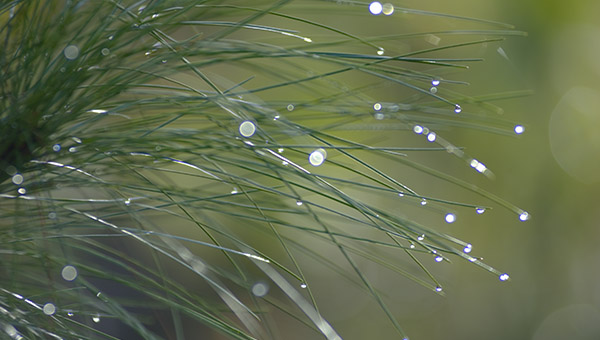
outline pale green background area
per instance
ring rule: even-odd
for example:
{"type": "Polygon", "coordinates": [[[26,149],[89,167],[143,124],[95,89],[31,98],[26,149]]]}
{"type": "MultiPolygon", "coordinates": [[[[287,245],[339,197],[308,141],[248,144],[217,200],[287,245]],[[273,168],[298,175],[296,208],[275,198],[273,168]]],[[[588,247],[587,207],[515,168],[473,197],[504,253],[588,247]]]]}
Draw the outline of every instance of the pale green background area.
{"type": "MultiPolygon", "coordinates": [[[[461,75],[473,84],[465,92],[470,94],[512,90],[531,89],[534,95],[497,103],[505,109],[504,117],[525,124],[527,132],[519,138],[491,135],[457,128],[444,133],[449,139],[483,161],[497,176],[492,182],[473,175],[469,179],[530,212],[532,219],[523,223],[513,214],[498,207],[480,217],[459,210],[457,223],[442,228],[473,243],[475,253],[489,263],[511,274],[511,282],[502,283],[494,276],[461,261],[450,264],[427,263],[444,283],[446,297],[441,297],[407,280],[397,279],[365,264],[365,270],[390,301],[391,308],[412,339],[600,339],[600,208],[599,204],[600,182],[600,3],[593,1],[466,1],[404,1],[401,6],[507,22],[530,35],[525,38],[513,37],[480,53],[487,60],[461,75]],[[495,49],[501,45],[509,59],[502,58],[495,49]]],[[[371,302],[363,301],[359,294],[352,295],[351,288],[340,285],[337,277],[323,269],[320,279],[331,284],[314,287],[325,314],[345,339],[392,339],[395,335],[384,331],[390,324],[371,302]],[[348,295],[353,296],[352,307],[348,307],[348,295]]],[[[440,183],[440,196],[458,199],[473,197],[440,183]]],[[[458,166],[441,157],[430,164],[452,172],[461,171],[458,166]]],[[[403,26],[392,20],[404,20],[400,15],[382,19],[390,30],[403,26]]],[[[459,28],[456,22],[435,19],[432,23],[459,28]]],[[[427,16],[419,19],[422,28],[427,26],[427,16]]],[[[424,190],[435,182],[416,184],[424,190]]]]}
{"type": "Polygon", "coordinates": [[[600,185],[600,3],[593,1],[529,1],[426,1],[411,1],[406,6],[507,22],[530,34],[527,38],[511,38],[502,46],[510,62],[493,53],[484,53],[487,61],[469,73],[475,91],[518,89],[531,89],[536,93],[529,97],[500,103],[507,117],[524,123],[528,129],[522,138],[506,138],[461,131],[451,140],[467,147],[470,153],[481,157],[497,176],[496,180],[481,185],[529,211],[533,218],[522,224],[512,215],[498,208],[476,219],[460,220],[448,229],[471,240],[478,255],[484,256],[486,261],[511,273],[511,282],[503,284],[493,277],[464,263],[446,264],[443,274],[447,296],[443,298],[423,298],[423,306],[416,307],[407,301],[400,318],[412,339],[600,339],[600,207],[599,203],[600,185]]]}

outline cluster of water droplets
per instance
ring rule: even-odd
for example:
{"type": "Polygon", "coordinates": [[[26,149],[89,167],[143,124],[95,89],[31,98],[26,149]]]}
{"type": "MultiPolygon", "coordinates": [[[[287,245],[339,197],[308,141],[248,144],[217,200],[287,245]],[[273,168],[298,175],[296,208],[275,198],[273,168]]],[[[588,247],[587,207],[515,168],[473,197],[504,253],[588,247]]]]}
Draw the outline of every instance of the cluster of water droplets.
{"type": "Polygon", "coordinates": [[[382,104],[377,102],[373,106],[373,108],[375,112],[373,116],[376,120],[382,120],[386,117],[385,116],[382,112],[379,112],[383,109],[382,104]]]}
{"type": "Polygon", "coordinates": [[[481,162],[476,159],[472,158],[470,162],[470,166],[480,173],[484,173],[489,170],[487,168],[482,162],[481,162]]]}
{"type": "Polygon", "coordinates": [[[378,15],[383,14],[387,16],[392,15],[394,12],[394,7],[391,3],[387,3],[381,4],[380,2],[374,1],[369,4],[369,12],[374,15],[378,15]]]}
{"type": "Polygon", "coordinates": [[[10,168],[6,171],[11,175],[12,175],[11,180],[14,185],[19,186],[17,190],[18,194],[23,195],[27,194],[27,190],[22,186],[21,186],[24,182],[24,178],[22,174],[18,173],[16,169],[13,167],[8,167],[10,168]]]}
{"type": "Polygon", "coordinates": [[[463,252],[466,253],[470,253],[472,250],[472,246],[470,243],[468,244],[463,248],[463,252]]]}
{"type": "Polygon", "coordinates": [[[426,136],[427,141],[431,142],[435,142],[437,138],[437,134],[434,132],[429,130],[429,128],[419,125],[414,125],[413,127],[413,131],[415,134],[422,135],[426,136]]]}
{"type": "Polygon", "coordinates": [[[437,86],[440,85],[440,80],[436,79],[432,79],[431,82],[430,93],[434,94],[438,92],[438,90],[437,86]]]}
{"type": "MultiPolygon", "coordinates": [[[[368,8],[370,13],[373,15],[377,15],[384,14],[385,16],[389,16],[393,14],[395,9],[394,10],[394,6],[390,3],[385,3],[383,4],[377,1],[375,1],[370,3],[368,8]]],[[[385,50],[381,47],[379,47],[376,53],[381,56],[385,53],[385,50]]]]}

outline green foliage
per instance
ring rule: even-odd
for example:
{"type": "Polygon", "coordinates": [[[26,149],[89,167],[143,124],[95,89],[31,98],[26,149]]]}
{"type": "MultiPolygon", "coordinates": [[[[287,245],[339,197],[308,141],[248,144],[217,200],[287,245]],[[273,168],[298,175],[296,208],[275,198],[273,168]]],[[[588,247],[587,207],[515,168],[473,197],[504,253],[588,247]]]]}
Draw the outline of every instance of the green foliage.
{"type": "Polygon", "coordinates": [[[0,119],[0,229],[0,330],[12,338],[167,339],[211,338],[256,339],[283,338],[297,330],[277,328],[278,318],[295,320],[295,327],[310,330],[313,338],[340,339],[333,324],[327,323],[311,285],[309,259],[331,269],[371,297],[401,336],[406,336],[382,293],[358,263],[367,259],[442,295],[441,284],[420,261],[424,258],[446,261],[453,257],[473,263],[497,275],[503,274],[470,255],[471,245],[407,215],[404,210],[485,209],[487,204],[462,203],[417,192],[394,167],[411,169],[474,192],[527,218],[524,211],[470,183],[416,161],[412,155],[453,156],[485,175],[493,176],[487,168],[438,133],[453,126],[510,134],[513,124],[493,117],[499,109],[489,101],[523,94],[518,92],[476,98],[458,91],[465,82],[459,79],[469,64],[482,59],[459,56],[465,48],[500,42],[505,36],[524,35],[504,24],[399,8],[394,15],[451,20],[476,29],[404,32],[386,36],[348,25],[329,24],[333,19],[350,20],[367,29],[374,18],[368,11],[368,4],[348,1],[54,1],[5,1],[0,6],[0,119]],[[449,44],[414,44],[412,51],[403,51],[401,42],[446,37],[449,44]],[[400,265],[391,253],[404,255],[417,266],[400,265]],[[390,209],[391,199],[404,209],[390,209]]]}

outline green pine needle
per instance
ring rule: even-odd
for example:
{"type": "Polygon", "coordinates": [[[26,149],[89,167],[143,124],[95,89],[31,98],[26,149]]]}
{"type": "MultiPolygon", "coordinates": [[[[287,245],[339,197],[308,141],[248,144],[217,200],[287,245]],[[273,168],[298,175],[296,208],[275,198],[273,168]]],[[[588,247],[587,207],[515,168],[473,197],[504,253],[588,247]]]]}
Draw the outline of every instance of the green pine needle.
{"type": "Polygon", "coordinates": [[[151,339],[186,339],[199,328],[203,339],[281,339],[295,330],[277,326],[282,318],[316,338],[339,339],[346,337],[320,308],[318,276],[309,263],[320,263],[371,298],[401,338],[406,336],[385,292],[360,265],[367,261],[442,295],[442,285],[422,259],[435,257],[436,261],[466,260],[506,280],[508,276],[470,255],[472,245],[411,217],[405,212],[422,209],[423,214],[504,207],[527,219],[527,212],[467,181],[415,160],[415,156],[454,157],[465,163],[464,170],[492,177],[493,172],[442,135],[450,128],[466,128],[511,135],[514,124],[493,115],[502,112],[492,101],[526,95],[526,90],[479,96],[470,95],[462,76],[481,57],[469,55],[469,47],[501,43],[505,37],[525,35],[506,24],[397,7],[397,14],[450,20],[478,28],[370,34],[354,27],[327,23],[322,12],[362,25],[372,25],[378,18],[369,14],[368,3],[345,1],[101,1],[12,0],[0,5],[0,262],[0,333],[10,338],[151,339]],[[414,189],[410,179],[388,168],[392,163],[478,194],[482,201],[466,202],[414,189]],[[443,40],[438,46],[416,44],[409,53],[395,46],[400,42],[431,37],[443,40]]]}

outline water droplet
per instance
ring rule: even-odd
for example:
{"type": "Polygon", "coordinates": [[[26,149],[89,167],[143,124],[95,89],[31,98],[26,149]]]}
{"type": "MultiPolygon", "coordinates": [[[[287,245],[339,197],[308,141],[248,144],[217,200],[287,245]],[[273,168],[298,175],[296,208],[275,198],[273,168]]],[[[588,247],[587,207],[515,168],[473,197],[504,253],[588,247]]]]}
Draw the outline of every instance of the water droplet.
{"type": "Polygon", "coordinates": [[[17,192],[22,195],[25,195],[27,191],[26,190],[26,189],[22,187],[18,189],[17,192]]]}
{"type": "Polygon", "coordinates": [[[415,247],[415,245],[411,243],[409,247],[412,249],[416,248],[415,247]]]}
{"type": "Polygon", "coordinates": [[[427,140],[430,142],[434,142],[436,140],[437,136],[435,132],[430,132],[427,136],[427,140]]]}
{"type": "Polygon", "coordinates": [[[161,60],[162,65],[163,64],[166,64],[168,62],[166,61],[168,60],[165,59],[161,60]]]}
{"type": "Polygon", "coordinates": [[[463,252],[466,253],[470,253],[472,250],[472,246],[471,244],[467,244],[463,249],[463,252]]]}
{"type": "Polygon", "coordinates": [[[160,16],[158,15],[160,14],[156,14],[156,13],[152,15],[151,18],[154,19],[160,16]]]}
{"type": "Polygon", "coordinates": [[[73,153],[77,151],[77,147],[71,147],[67,150],[72,153],[73,153]]]}
{"type": "Polygon", "coordinates": [[[381,56],[382,55],[383,55],[385,51],[383,48],[379,48],[381,49],[377,50],[377,54],[381,56]]]}
{"type": "Polygon", "coordinates": [[[514,127],[514,131],[516,134],[520,134],[524,133],[525,129],[524,126],[521,125],[517,125],[514,127]]]}
{"type": "Polygon", "coordinates": [[[327,153],[325,149],[319,148],[311,153],[309,156],[309,160],[310,164],[316,167],[316,166],[320,166],[325,160],[327,156],[327,153]]]}
{"type": "Polygon", "coordinates": [[[129,198],[125,200],[124,203],[126,205],[130,205],[131,201],[131,199],[129,198]]]}
{"type": "Polygon", "coordinates": [[[470,163],[470,166],[474,168],[477,171],[481,173],[488,169],[487,168],[484,164],[475,159],[472,159],[470,163]]]}
{"type": "Polygon", "coordinates": [[[49,213],[48,214],[48,218],[51,219],[56,219],[57,215],[55,212],[51,212],[49,213]]]}
{"type": "Polygon", "coordinates": [[[525,221],[529,220],[530,217],[528,212],[522,211],[524,212],[520,213],[519,218],[520,221],[525,221]]]}
{"type": "Polygon", "coordinates": [[[295,107],[293,106],[295,105],[290,104],[288,105],[287,106],[287,110],[289,111],[293,111],[295,107]]]}
{"type": "Polygon", "coordinates": [[[44,314],[48,315],[52,315],[56,312],[56,308],[54,304],[50,303],[46,303],[43,307],[43,310],[44,314]]]}
{"type": "Polygon", "coordinates": [[[307,37],[305,37],[302,39],[306,42],[311,43],[312,41],[312,39],[307,37]]]}
{"type": "Polygon", "coordinates": [[[24,179],[22,175],[18,173],[12,176],[12,181],[15,185],[19,185],[23,183],[24,179]]]}
{"type": "Polygon", "coordinates": [[[440,80],[436,79],[432,79],[431,81],[431,85],[434,86],[434,87],[439,85],[440,84],[440,80]]]}
{"type": "Polygon", "coordinates": [[[56,152],[59,152],[61,149],[61,145],[59,144],[55,144],[54,146],[53,144],[52,150],[56,152]]]}
{"type": "Polygon", "coordinates": [[[443,257],[441,256],[436,256],[435,259],[436,262],[440,262],[443,261],[443,257]]]}
{"type": "Polygon", "coordinates": [[[373,117],[377,120],[382,120],[386,117],[385,116],[383,113],[379,112],[378,112],[373,115],[373,117]]]}
{"type": "Polygon", "coordinates": [[[476,209],[476,213],[479,214],[483,214],[486,210],[487,209],[479,207],[477,208],[476,209]]]}
{"type": "Polygon", "coordinates": [[[418,235],[417,240],[422,241],[424,240],[425,236],[424,234],[423,234],[419,236],[418,235]]]}
{"type": "Polygon", "coordinates": [[[245,121],[241,123],[239,127],[239,131],[242,136],[247,138],[253,136],[256,131],[256,127],[254,123],[250,121],[245,121]]]}
{"type": "Polygon", "coordinates": [[[437,93],[438,90],[437,87],[431,87],[429,91],[431,91],[429,92],[433,94],[437,93]]]}
{"type": "Polygon", "coordinates": [[[100,315],[97,314],[93,316],[92,319],[93,322],[98,323],[101,321],[100,315]]]}
{"type": "Polygon", "coordinates": [[[460,105],[456,104],[455,107],[454,111],[455,113],[459,113],[462,112],[462,109],[460,105]]]}
{"type": "Polygon", "coordinates": [[[425,206],[427,203],[426,199],[422,199],[420,203],[421,205],[425,206]]]}
{"type": "Polygon", "coordinates": [[[75,45],[70,45],[66,47],[63,52],[65,56],[68,60],[73,60],[77,58],[79,54],[79,48],[75,45]]]}
{"type": "Polygon", "coordinates": [[[383,9],[383,7],[381,3],[376,1],[371,3],[370,2],[369,9],[370,13],[374,15],[378,15],[382,13],[383,9]]]}
{"type": "Polygon", "coordinates": [[[454,223],[456,220],[456,215],[452,213],[447,213],[445,217],[445,221],[448,223],[454,223]]]}
{"type": "Polygon", "coordinates": [[[74,314],[73,312],[67,312],[67,316],[71,317],[75,315],[74,314]]]}
{"type": "Polygon", "coordinates": [[[303,289],[307,288],[307,284],[306,283],[302,283],[300,286],[300,288],[304,288],[303,289]]]}
{"type": "Polygon", "coordinates": [[[282,161],[282,165],[286,166],[286,165],[290,164],[286,161],[282,161]]]}
{"type": "Polygon", "coordinates": [[[422,134],[424,130],[422,126],[418,125],[415,125],[413,128],[413,132],[417,134],[422,134]]]}
{"type": "Polygon", "coordinates": [[[388,16],[393,14],[394,10],[394,6],[393,5],[389,3],[385,3],[384,5],[383,3],[382,10],[383,14],[388,16]]]}
{"type": "Polygon", "coordinates": [[[297,200],[296,203],[297,206],[299,206],[303,205],[303,202],[301,200],[297,200]]]}
{"type": "Polygon", "coordinates": [[[509,276],[507,273],[504,273],[500,275],[499,278],[500,281],[505,281],[509,280],[510,277],[509,276]]]}
{"type": "Polygon", "coordinates": [[[64,267],[63,268],[61,274],[63,279],[67,281],[74,281],[77,276],[78,275],[77,270],[74,266],[68,265],[64,267]]]}
{"type": "Polygon", "coordinates": [[[273,119],[273,120],[277,120],[280,119],[280,115],[278,114],[274,116],[273,119]]]}
{"type": "Polygon", "coordinates": [[[473,257],[469,258],[469,261],[472,262],[476,262],[477,260],[477,258],[473,257]]]}
{"type": "Polygon", "coordinates": [[[114,35],[110,35],[107,39],[109,40],[113,40],[114,39],[114,35]]]}
{"type": "Polygon", "coordinates": [[[404,193],[400,192],[398,194],[399,197],[404,197],[405,196],[404,193]]]}
{"type": "Polygon", "coordinates": [[[252,288],[252,294],[258,297],[262,297],[266,295],[267,294],[269,290],[269,286],[265,283],[261,282],[257,282],[259,283],[254,284],[252,288]]]}
{"type": "Polygon", "coordinates": [[[278,153],[283,153],[284,151],[284,149],[282,148],[278,148],[278,153]]]}
{"type": "Polygon", "coordinates": [[[380,103],[376,103],[373,105],[373,109],[377,111],[381,110],[382,109],[382,105],[380,103]]]}
{"type": "Polygon", "coordinates": [[[110,54],[110,50],[108,48],[104,48],[101,50],[101,54],[105,56],[109,55],[110,54]]]}
{"type": "Polygon", "coordinates": [[[441,292],[443,290],[441,286],[437,286],[435,289],[436,292],[441,292]]]}

